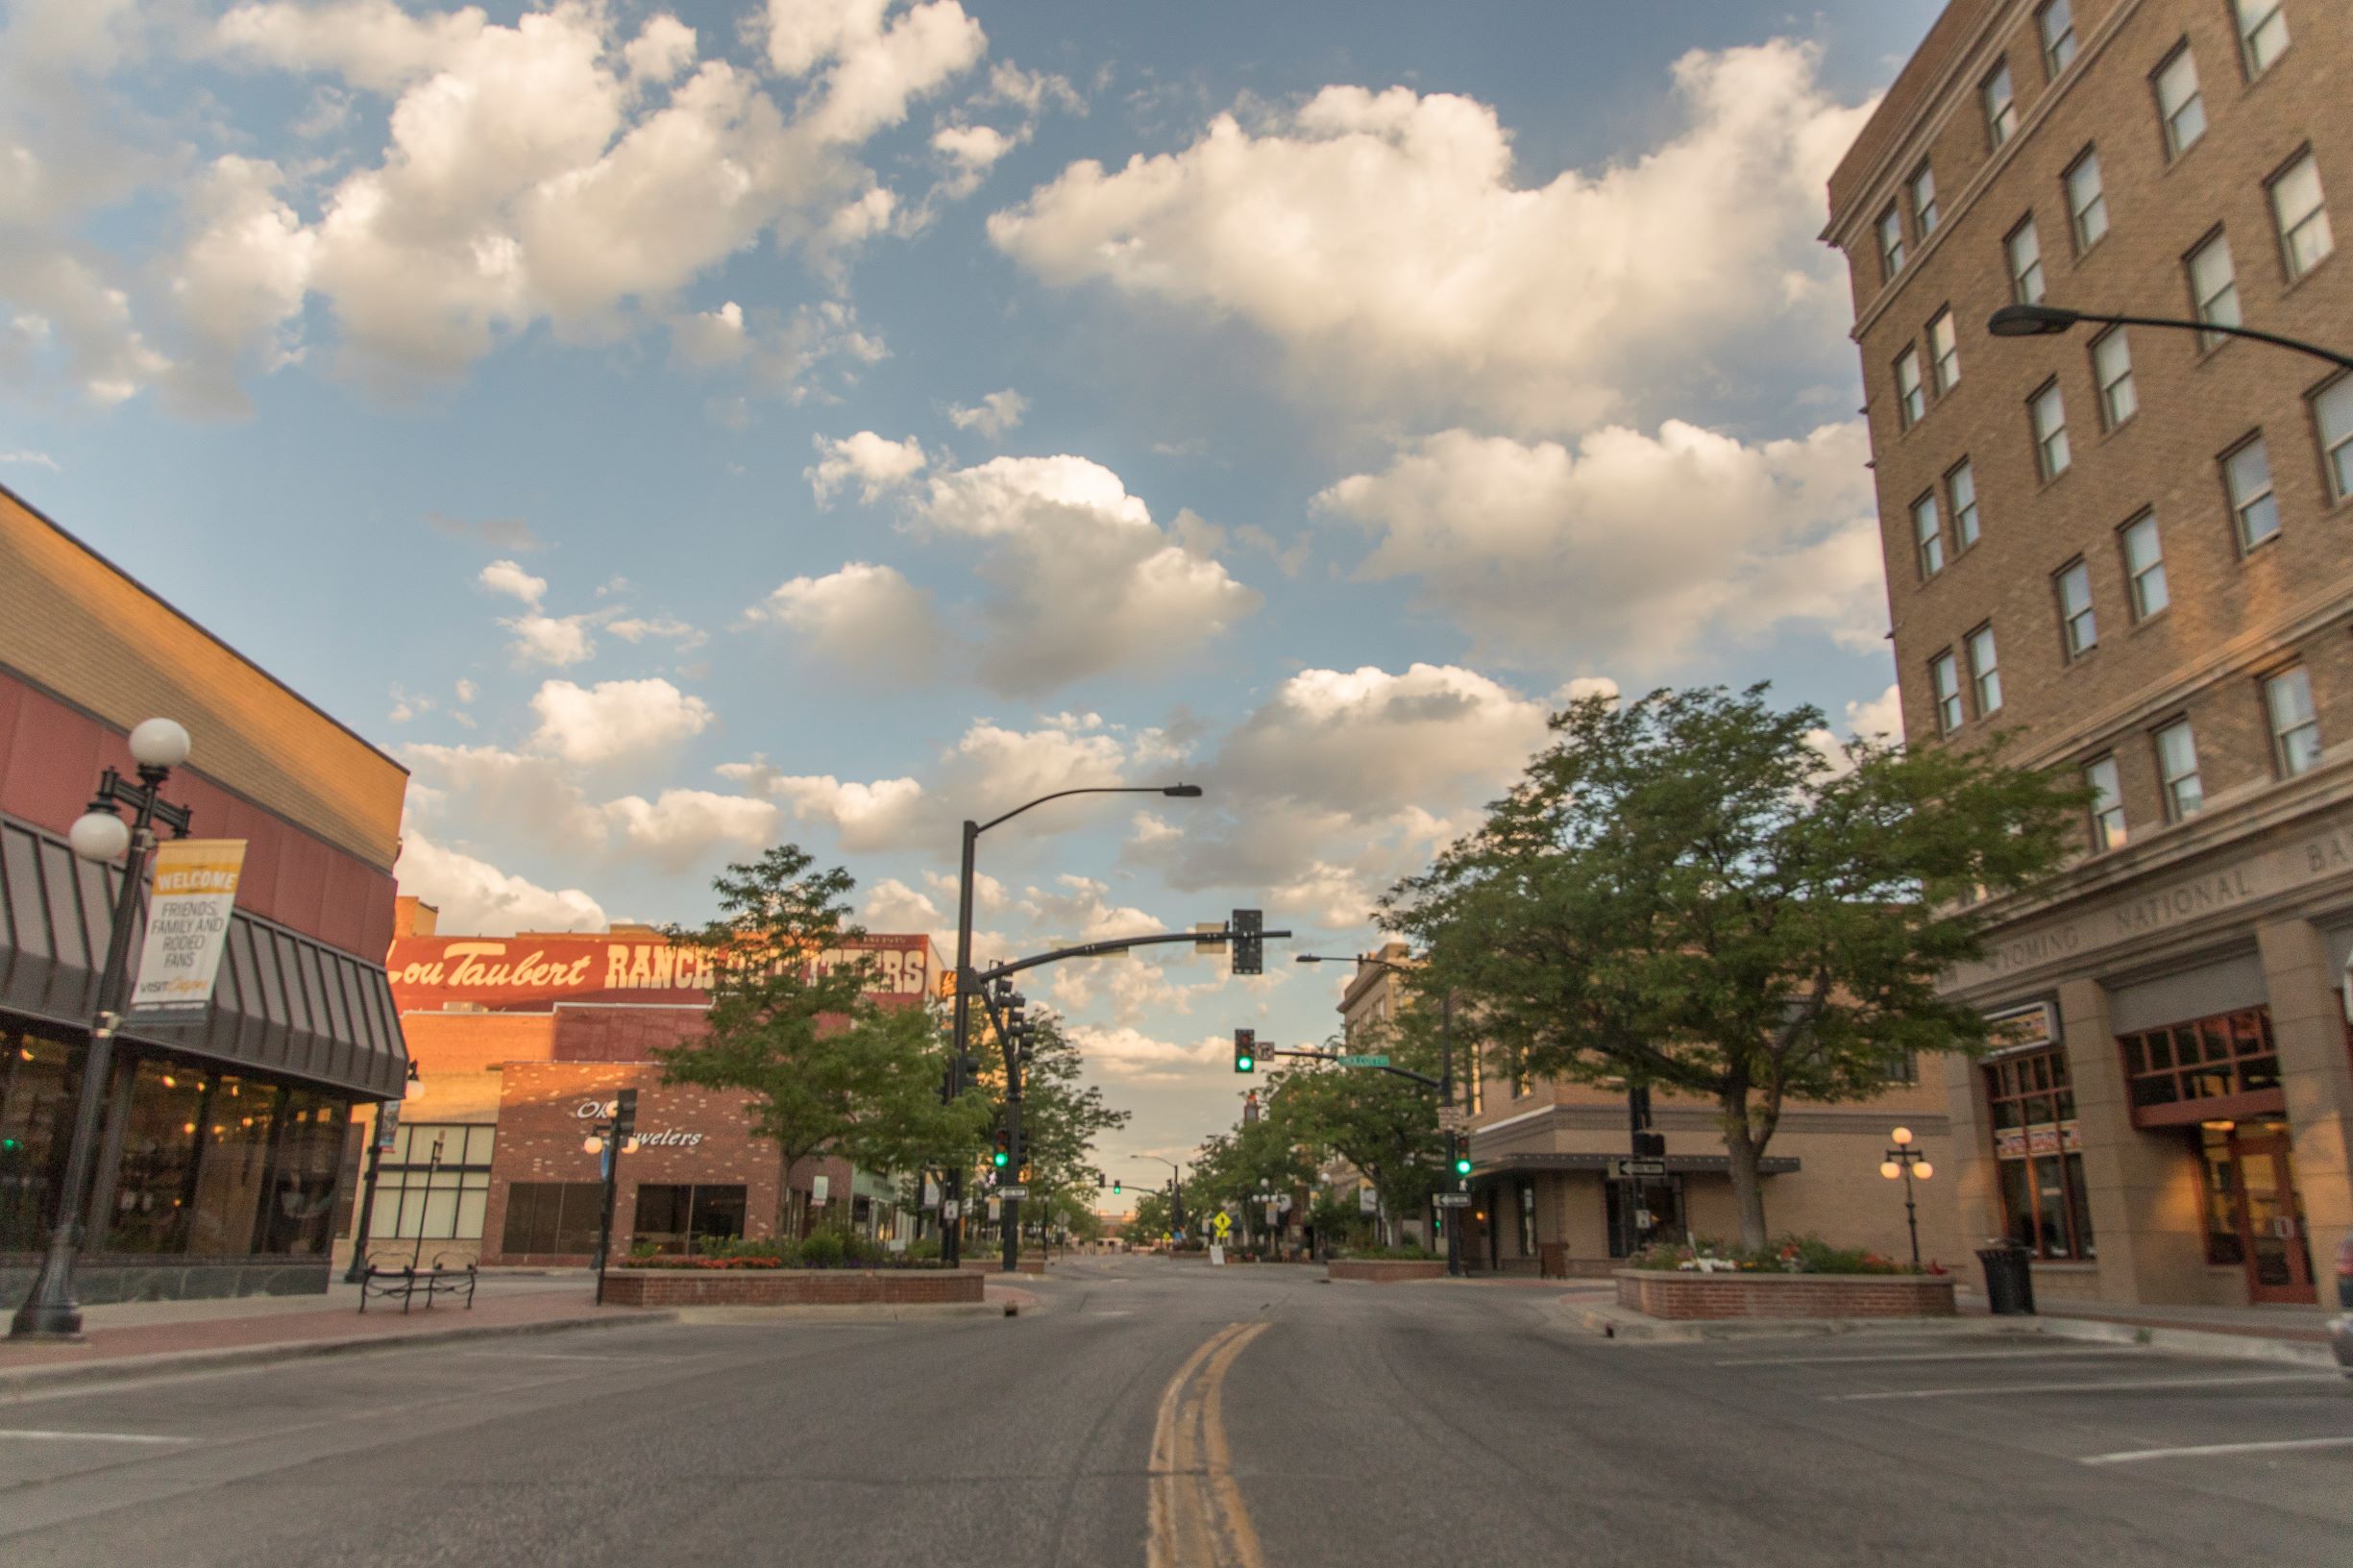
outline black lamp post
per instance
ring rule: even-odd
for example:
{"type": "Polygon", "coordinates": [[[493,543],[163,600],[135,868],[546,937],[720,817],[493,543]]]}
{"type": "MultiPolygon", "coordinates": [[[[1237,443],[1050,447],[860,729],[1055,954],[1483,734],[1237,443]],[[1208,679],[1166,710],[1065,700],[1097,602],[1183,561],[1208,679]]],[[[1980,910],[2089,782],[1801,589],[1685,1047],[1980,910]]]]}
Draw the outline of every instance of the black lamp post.
{"type": "MultiPolygon", "coordinates": [[[[366,1274],[366,1255],[369,1242],[382,1154],[397,1127],[400,1102],[386,1102],[378,1109],[378,1124],[370,1130],[368,1157],[361,1195],[355,1220],[352,1257],[343,1279],[346,1284],[362,1284],[366,1274]]],[[[417,1099],[424,1093],[421,1076],[413,1058],[406,1065],[404,1099],[417,1099]]]]}
{"type": "MultiPolygon", "coordinates": [[[[951,1102],[963,1091],[969,1035],[970,955],[976,844],[979,835],[1044,802],[1071,796],[1100,794],[1151,794],[1179,798],[1198,798],[1203,793],[1199,786],[1182,783],[1168,786],[1111,786],[1075,788],[1047,794],[982,823],[968,820],[962,825],[958,919],[952,1012],[952,1049],[943,1094],[951,1102]]],[[[942,1245],[944,1264],[957,1267],[961,1259],[963,1168],[949,1167],[943,1200],[955,1206],[957,1216],[951,1223],[944,1220],[942,1245]]],[[[1019,1156],[1017,1134],[1016,1160],[1019,1156]]]]}
{"type": "Polygon", "coordinates": [[[184,839],[191,820],[190,809],[162,800],[159,791],[173,768],[184,762],[192,744],[185,728],[168,719],[149,719],[131,730],[128,743],[140,782],[128,784],[111,766],[106,770],[87,812],[73,824],[67,837],[76,857],[102,867],[121,859],[124,868],[98,985],[73,1131],[50,1241],[33,1288],[12,1318],[11,1338],[73,1338],[80,1335],[83,1316],[74,1297],[74,1271],[84,1232],[102,1108],[112,1074],[114,1036],[120,1025],[134,937],[159,821],[184,839]],[[116,806],[131,806],[134,820],[126,826],[116,806]]]}
{"type": "MultiPolygon", "coordinates": [[[[1440,995],[1441,1051],[1439,1100],[1442,1110],[1451,1114],[1455,1103],[1453,1069],[1452,992],[1440,995]]],[[[1411,968],[1375,955],[1334,956],[1330,955],[1297,955],[1295,961],[1302,964],[1353,963],[1360,967],[1377,967],[1397,975],[1410,978],[1411,968]]],[[[1459,1220],[1450,1214],[1444,1219],[1448,1275],[1458,1279],[1463,1273],[1460,1251],[1459,1220]]],[[[1444,1128],[1446,1175],[1450,1180],[1458,1180],[1460,1136],[1450,1126],[1444,1128]]]]}
{"type": "Polygon", "coordinates": [[[2243,327],[2202,321],[2084,311],[2043,304],[2006,306],[1994,312],[1987,322],[1988,332],[1998,337],[2028,337],[2065,333],[2080,323],[2138,326],[2234,336],[2264,342],[2316,357],[2343,369],[2353,369],[2353,357],[2304,340],[2243,327]]]}
{"type": "Polygon", "coordinates": [[[1921,1262],[1917,1227],[1914,1179],[1924,1181],[1933,1177],[1933,1168],[1924,1153],[1914,1146],[1914,1136],[1908,1128],[1897,1127],[1891,1135],[1892,1145],[1879,1168],[1883,1177],[1892,1180],[1900,1178],[1904,1185],[1905,1204],[1914,1271],[1920,1271],[1921,1262]]]}
{"type": "Polygon", "coordinates": [[[1170,1227],[1172,1234],[1182,1235],[1184,1227],[1184,1216],[1182,1193],[1182,1167],[1178,1163],[1164,1157],[1136,1154],[1132,1159],[1156,1161],[1169,1165],[1172,1172],[1170,1187],[1171,1201],[1170,1215],[1170,1227]]]}

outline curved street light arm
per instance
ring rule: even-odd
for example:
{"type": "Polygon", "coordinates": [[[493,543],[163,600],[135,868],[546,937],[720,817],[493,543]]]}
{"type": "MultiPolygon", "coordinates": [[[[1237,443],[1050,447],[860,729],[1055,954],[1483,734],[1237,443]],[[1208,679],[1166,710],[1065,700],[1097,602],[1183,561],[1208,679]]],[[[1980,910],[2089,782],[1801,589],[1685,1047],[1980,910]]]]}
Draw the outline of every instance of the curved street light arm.
{"type": "MultiPolygon", "coordinates": [[[[1139,794],[1167,795],[1171,787],[1156,786],[1106,786],[1073,788],[1045,795],[977,825],[973,830],[975,836],[1048,801],[1079,795],[1130,793],[1139,794]]],[[[1178,785],[1174,789],[1188,789],[1191,786],[1178,785]]]]}

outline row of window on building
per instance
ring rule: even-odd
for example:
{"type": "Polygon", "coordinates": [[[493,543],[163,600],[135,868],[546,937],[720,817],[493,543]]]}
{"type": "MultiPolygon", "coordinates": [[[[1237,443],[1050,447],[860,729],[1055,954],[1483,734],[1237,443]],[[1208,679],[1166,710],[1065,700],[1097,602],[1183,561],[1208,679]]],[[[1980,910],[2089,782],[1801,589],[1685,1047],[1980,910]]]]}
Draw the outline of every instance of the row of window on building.
{"type": "MultiPolygon", "coordinates": [[[[2185,37],[2164,58],[2149,76],[2158,130],[2168,161],[2182,156],[2204,136],[2208,121],[2194,49],[2185,37]]],[[[1892,283],[1908,259],[1907,243],[1924,244],[1941,223],[1933,160],[1924,160],[1906,183],[1905,201],[1889,203],[1875,227],[1883,282],[1892,283]]],[[[2292,279],[2326,254],[2325,235],[2298,237],[2318,199],[2308,155],[2277,175],[2271,184],[2292,279]],[[2309,249],[2316,236],[2321,247],[2316,255],[2309,249]]],[[[2228,0],[2239,40],[2242,68],[2250,83],[2269,70],[2290,45],[2284,0],[2228,0]]],[[[2077,251],[2086,251],[2107,233],[2107,215],[2096,146],[2071,164],[2062,182],[2077,251]]],[[[1979,85],[1988,154],[2006,144],[2020,129],[2021,111],[2009,61],[2005,56],[1979,85]]],[[[2036,14],[2047,86],[2062,74],[2078,53],[2071,0],[2049,0],[2036,14]]],[[[2007,242],[2020,303],[2041,303],[2041,247],[2030,217],[2012,232],[2007,242]]]]}

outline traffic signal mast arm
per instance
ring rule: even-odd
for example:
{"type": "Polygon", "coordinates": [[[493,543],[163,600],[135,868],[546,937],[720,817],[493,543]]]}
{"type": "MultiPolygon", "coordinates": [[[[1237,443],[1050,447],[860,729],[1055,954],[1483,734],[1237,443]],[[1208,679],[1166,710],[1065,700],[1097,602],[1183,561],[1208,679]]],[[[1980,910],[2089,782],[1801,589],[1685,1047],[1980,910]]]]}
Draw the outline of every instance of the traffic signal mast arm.
{"type": "MultiPolygon", "coordinates": [[[[1298,1058],[1331,1064],[1341,1063],[1341,1053],[1302,1049],[1274,1048],[1259,1051],[1260,1056],[1298,1058]]],[[[1442,1080],[1393,1065],[1380,1065],[1371,1068],[1406,1078],[1431,1089],[1443,1089],[1442,1080]]]]}
{"type": "MultiPolygon", "coordinates": [[[[1183,943],[1224,942],[1232,938],[1231,928],[1214,931],[1165,933],[1084,943],[1001,964],[985,970],[972,971],[968,982],[974,990],[1032,968],[1069,959],[1102,956],[1146,945],[1183,943]]],[[[1261,939],[1287,939],[1293,934],[1287,930],[1260,932],[1261,939]]]]}

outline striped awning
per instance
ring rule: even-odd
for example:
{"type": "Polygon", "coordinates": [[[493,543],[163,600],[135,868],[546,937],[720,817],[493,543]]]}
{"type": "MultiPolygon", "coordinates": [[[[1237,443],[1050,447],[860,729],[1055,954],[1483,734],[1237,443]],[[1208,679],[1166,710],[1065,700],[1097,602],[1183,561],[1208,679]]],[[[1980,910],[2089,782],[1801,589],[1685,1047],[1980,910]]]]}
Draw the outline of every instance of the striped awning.
{"type": "MultiPolygon", "coordinates": [[[[399,1097],[406,1071],[404,1043],[382,965],[330,947],[307,936],[235,910],[210,1007],[203,1019],[176,1025],[127,1024],[120,1038],[378,1099],[399,1097]]],[[[0,1009],[79,1030],[89,1027],[121,872],[78,860],[63,840],[13,818],[0,817],[0,1009]]]]}

